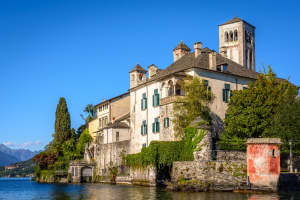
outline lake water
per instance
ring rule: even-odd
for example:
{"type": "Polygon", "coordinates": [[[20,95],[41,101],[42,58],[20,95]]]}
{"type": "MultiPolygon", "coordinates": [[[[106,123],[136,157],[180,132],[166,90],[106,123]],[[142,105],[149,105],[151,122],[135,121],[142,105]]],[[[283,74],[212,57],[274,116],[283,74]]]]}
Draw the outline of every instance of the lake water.
{"type": "Polygon", "coordinates": [[[95,200],[140,200],[144,199],[151,200],[160,200],[164,199],[169,200],[228,200],[232,199],[235,200],[259,200],[263,199],[270,200],[288,199],[293,200],[300,199],[300,192],[292,193],[268,194],[252,194],[242,193],[220,192],[201,192],[195,193],[173,192],[167,191],[162,188],[146,187],[119,185],[97,184],[39,184],[29,179],[0,178],[0,200],[29,200],[33,199],[52,200],[84,200],[88,199],[95,200]]]}

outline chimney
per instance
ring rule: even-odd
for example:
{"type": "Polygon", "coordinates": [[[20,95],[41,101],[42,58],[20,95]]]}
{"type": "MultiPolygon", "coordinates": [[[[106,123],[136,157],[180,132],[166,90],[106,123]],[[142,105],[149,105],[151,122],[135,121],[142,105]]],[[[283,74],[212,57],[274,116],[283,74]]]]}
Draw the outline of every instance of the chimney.
{"type": "Polygon", "coordinates": [[[201,42],[198,42],[194,43],[194,45],[195,57],[196,57],[201,54],[202,44],[201,42]]]}
{"type": "Polygon", "coordinates": [[[220,53],[223,57],[227,57],[227,48],[225,47],[221,47],[220,49],[220,53]]]}
{"type": "Polygon", "coordinates": [[[151,65],[148,67],[149,71],[149,78],[150,78],[155,75],[158,71],[157,65],[156,67],[153,63],[152,65],[151,65]]]}
{"type": "Polygon", "coordinates": [[[214,51],[210,52],[209,53],[209,69],[214,70],[216,70],[216,52],[214,51]]]}
{"type": "Polygon", "coordinates": [[[185,55],[190,53],[190,51],[191,51],[189,47],[181,41],[173,50],[173,52],[174,62],[175,62],[185,55]]]}

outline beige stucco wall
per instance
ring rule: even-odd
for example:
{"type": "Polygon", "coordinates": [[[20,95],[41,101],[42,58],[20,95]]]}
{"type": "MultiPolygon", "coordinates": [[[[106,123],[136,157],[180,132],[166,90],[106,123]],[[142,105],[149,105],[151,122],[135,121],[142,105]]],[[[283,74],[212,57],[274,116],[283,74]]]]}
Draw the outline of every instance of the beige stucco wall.
{"type": "Polygon", "coordinates": [[[90,134],[93,139],[93,141],[95,141],[97,133],[96,133],[99,129],[99,123],[97,118],[93,120],[88,123],[89,134],[90,134]]]}
{"type": "Polygon", "coordinates": [[[122,116],[130,112],[130,96],[129,94],[117,100],[112,102],[110,105],[111,113],[111,119],[113,120],[117,119],[122,116]]]}

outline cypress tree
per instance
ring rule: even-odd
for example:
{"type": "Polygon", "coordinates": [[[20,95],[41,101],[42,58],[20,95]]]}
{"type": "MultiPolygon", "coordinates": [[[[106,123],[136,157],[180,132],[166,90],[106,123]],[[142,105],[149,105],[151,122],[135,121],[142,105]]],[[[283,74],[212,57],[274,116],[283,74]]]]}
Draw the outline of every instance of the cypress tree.
{"type": "Polygon", "coordinates": [[[57,106],[56,111],[55,127],[54,140],[54,144],[59,146],[63,144],[66,140],[70,139],[71,135],[71,129],[70,114],[69,114],[65,98],[61,97],[57,106]]]}

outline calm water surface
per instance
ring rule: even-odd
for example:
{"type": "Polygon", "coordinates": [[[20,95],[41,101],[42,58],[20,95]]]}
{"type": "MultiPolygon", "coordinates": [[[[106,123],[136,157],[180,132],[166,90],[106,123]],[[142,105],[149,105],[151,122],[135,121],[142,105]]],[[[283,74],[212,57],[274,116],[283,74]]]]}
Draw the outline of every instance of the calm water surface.
{"type": "Polygon", "coordinates": [[[207,192],[195,193],[173,192],[166,191],[161,188],[145,187],[118,185],[94,184],[39,184],[28,179],[10,179],[0,178],[0,200],[29,200],[33,199],[54,200],[84,200],[88,199],[95,200],[138,200],[142,199],[153,200],[160,200],[164,199],[169,200],[228,200],[232,199],[235,200],[259,200],[263,199],[270,200],[288,199],[293,200],[300,199],[300,192],[292,193],[268,194],[253,194],[222,192],[207,192]]]}

